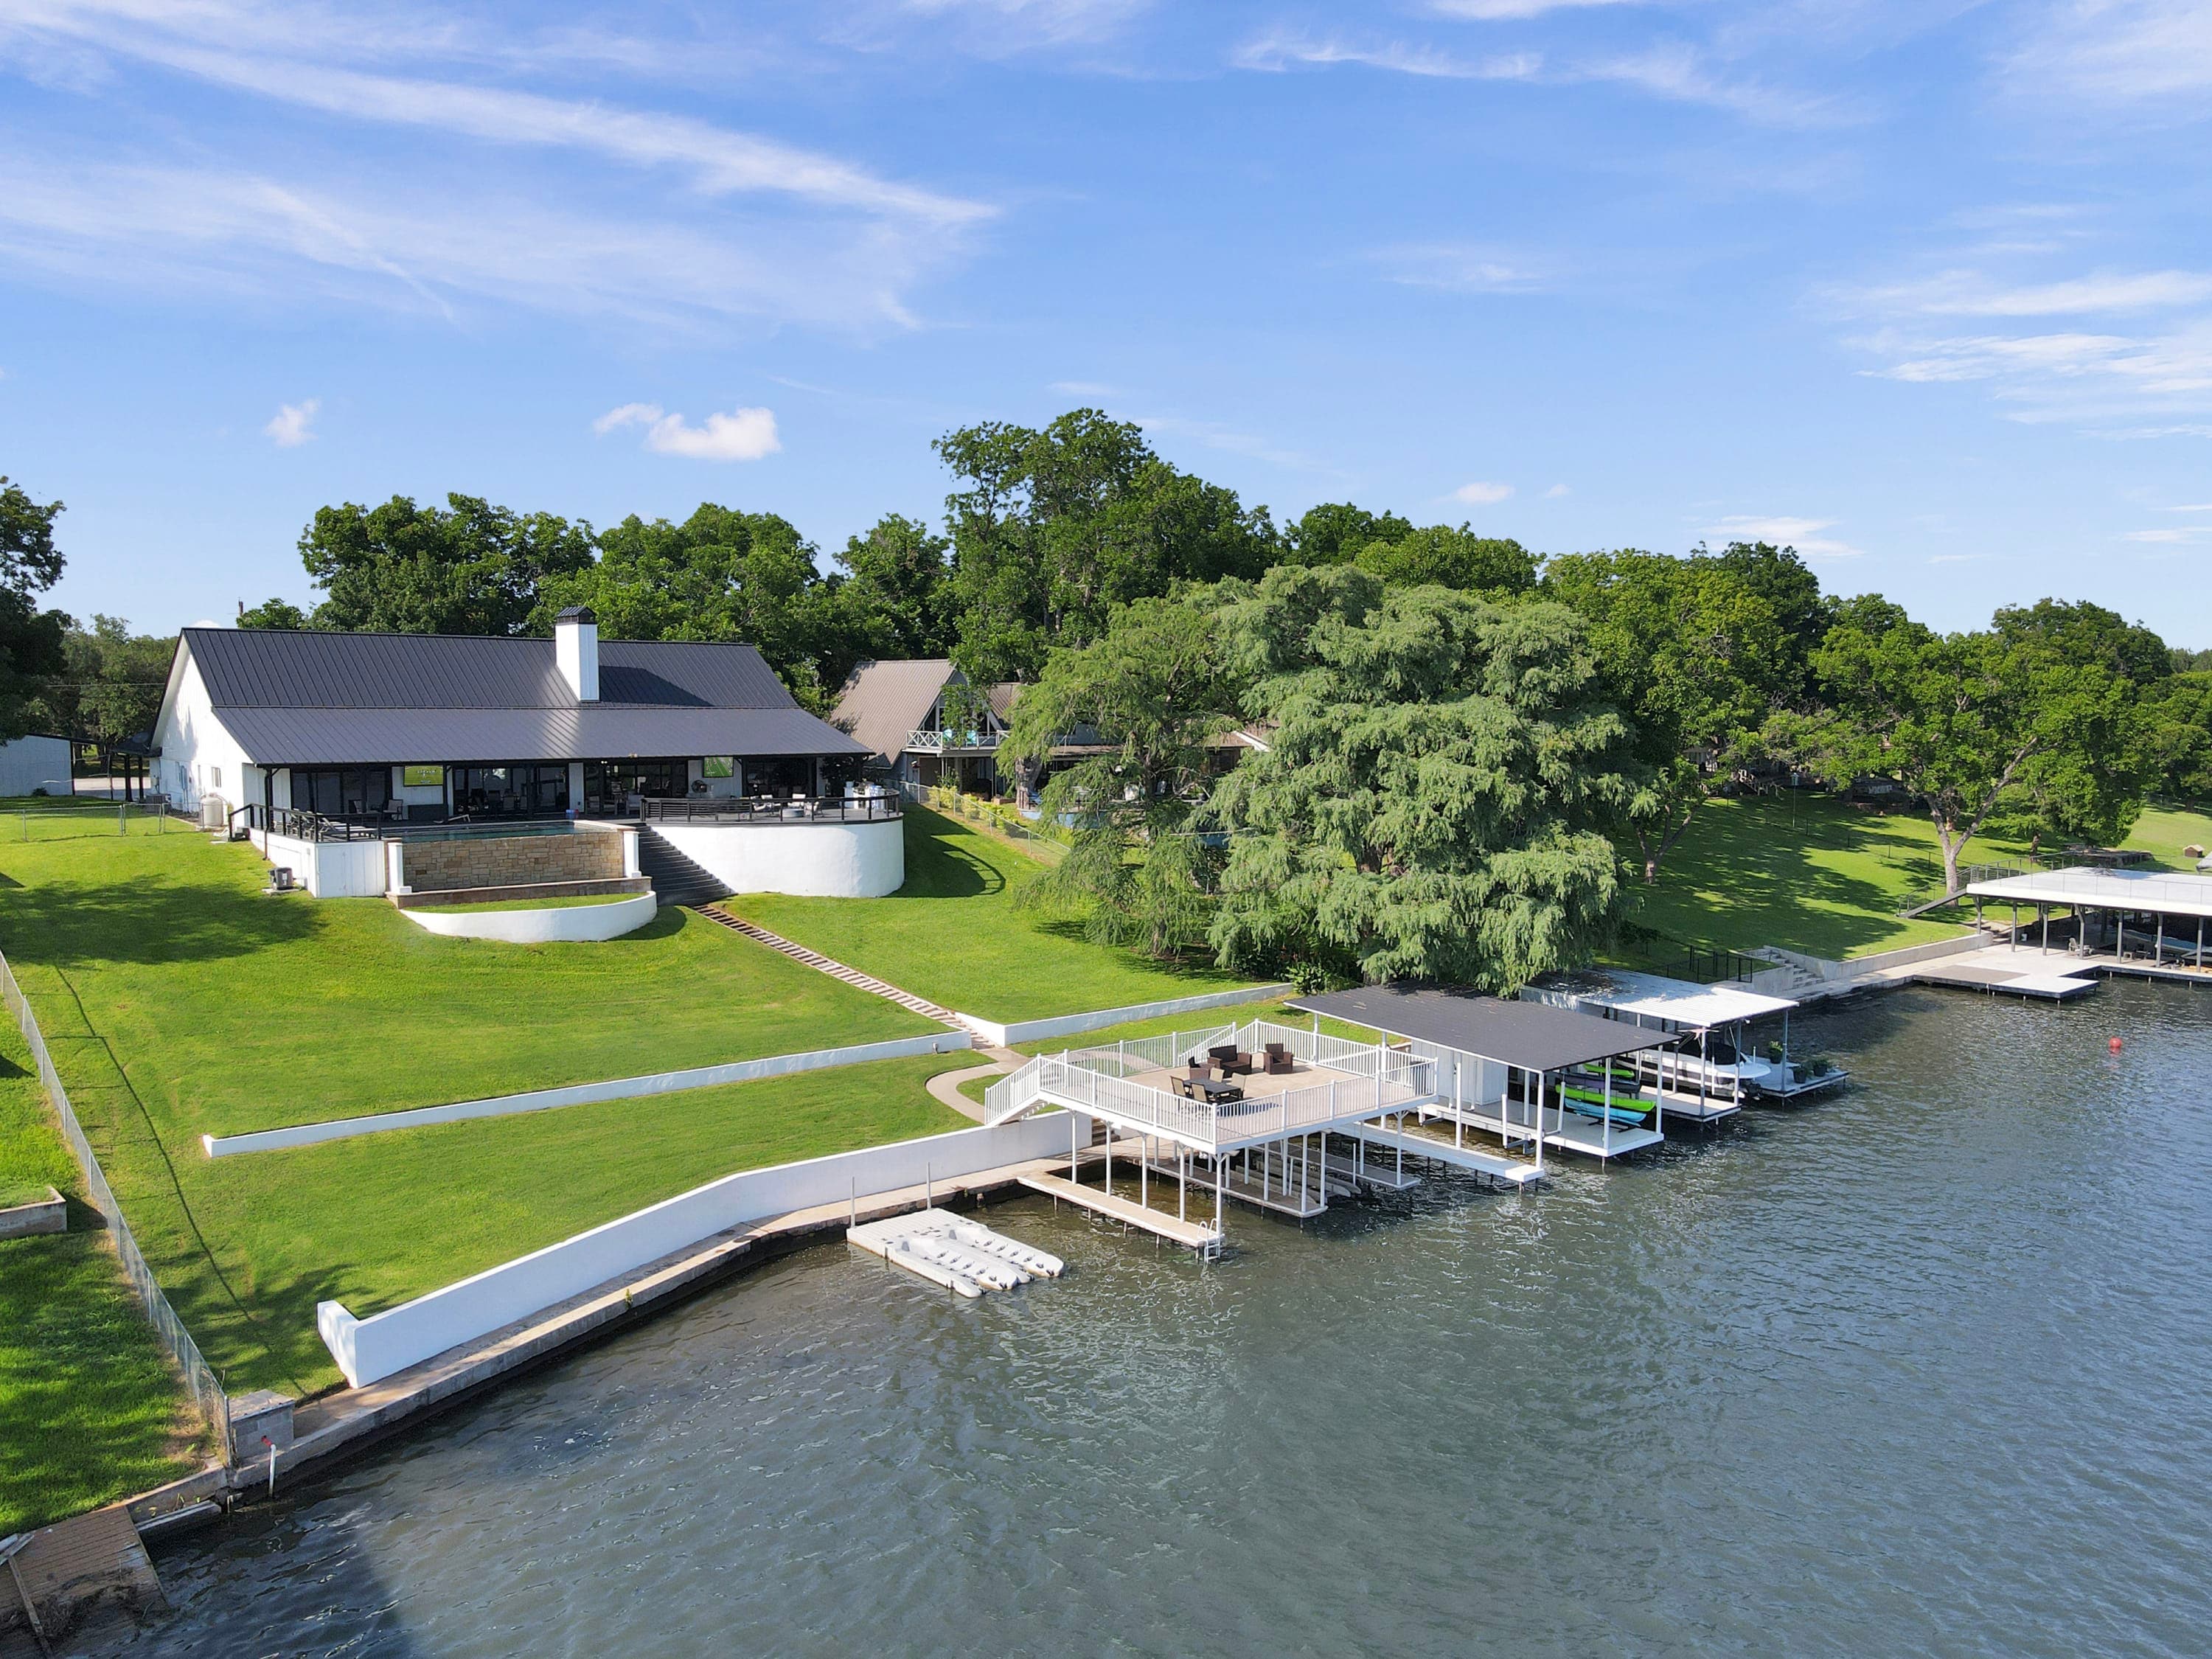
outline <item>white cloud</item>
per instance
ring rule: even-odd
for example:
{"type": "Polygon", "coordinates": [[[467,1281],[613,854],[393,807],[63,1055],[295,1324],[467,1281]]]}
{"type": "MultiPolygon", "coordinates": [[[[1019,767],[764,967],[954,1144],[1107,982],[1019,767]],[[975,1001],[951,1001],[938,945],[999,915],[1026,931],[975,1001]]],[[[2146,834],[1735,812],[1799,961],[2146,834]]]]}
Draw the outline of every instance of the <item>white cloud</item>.
{"type": "Polygon", "coordinates": [[[2205,111],[2201,94],[2212,88],[2212,9],[2199,0],[2065,0],[2044,5],[2033,13],[2029,37],[2006,64],[2016,89],[2029,95],[2063,94],[2088,101],[2118,106],[2138,116],[2160,100],[2175,100],[2175,112],[2183,119],[2200,118],[2205,111]]]}
{"type": "Polygon", "coordinates": [[[2186,307],[2212,297],[2212,274],[2172,270],[2142,273],[2101,271],[2087,276],[2053,283],[2007,287],[1992,284],[1976,272],[1954,270],[1920,282],[1859,292],[1837,290],[1833,296],[1850,308],[1878,312],[1960,316],[2026,317],[2094,314],[2186,307]]]}
{"type": "Polygon", "coordinates": [[[1552,11],[1623,3],[1639,3],[1641,0],[1430,0],[1429,9],[1438,15],[1471,21],[1509,21],[1533,18],[1552,11]]]}
{"type": "Polygon", "coordinates": [[[1927,562],[1929,565],[1936,565],[1981,562],[1987,560],[1993,556],[1987,553],[1953,553],[1930,556],[1927,562]]]}
{"type": "Polygon", "coordinates": [[[2212,514],[2212,503],[2198,503],[2171,507],[2164,510],[2179,513],[2204,513],[2212,514]]]}
{"type": "Polygon", "coordinates": [[[1255,37],[1233,54],[1234,66],[1249,70],[1279,72],[1297,67],[1362,66],[1423,77],[1458,80],[1529,80],[1543,67],[1540,54],[1520,53],[1469,59],[1438,49],[1389,40],[1360,45],[1334,38],[1318,38],[1291,30],[1281,30],[1255,37]]]}
{"type": "Polygon", "coordinates": [[[1723,518],[1701,532],[1705,538],[1725,542],[1762,542],[1794,548],[1806,558],[1843,558],[1861,556],[1864,550],[1838,539],[1821,536],[1819,532],[1830,529],[1838,521],[1788,516],[1735,515],[1723,518]]]}
{"type": "Polygon", "coordinates": [[[1378,249],[1373,257],[1385,267],[1387,280],[1407,285],[1468,293],[1517,294],[1536,291],[1547,281],[1546,273],[1534,264],[1505,250],[1483,245],[1443,243],[1439,244],[1401,244],[1378,249]]]}
{"type": "Polygon", "coordinates": [[[1545,492],[1546,499],[1557,499],[1567,497],[1571,493],[1569,487],[1562,483],[1555,483],[1545,492]]]}
{"type": "MultiPolygon", "coordinates": [[[[265,101],[218,100],[244,118],[196,125],[187,155],[112,147],[0,155],[0,259],[57,277],[171,290],[200,285],[216,297],[366,300],[453,316],[460,296],[659,325],[739,317],[860,331],[915,325],[903,294],[923,276],[966,255],[969,234],[998,211],[988,203],[903,181],[837,155],[672,111],[550,94],[514,83],[543,70],[572,80],[580,64],[680,78],[674,42],[565,31],[495,38],[456,13],[251,3],[251,0],[48,0],[0,5],[0,63],[58,50],[118,59],[265,101]],[[345,131],[346,166],[315,166],[329,121],[422,131],[444,142],[416,147],[367,143],[345,131]]],[[[84,95],[118,100],[124,81],[111,71],[84,80],[84,95]]],[[[709,41],[692,58],[726,66],[727,55],[709,41]]]]}
{"type": "Polygon", "coordinates": [[[1061,380],[1050,383],[1046,389],[1058,395],[1095,399],[1103,399],[1119,395],[1115,388],[1103,383],[1079,380],[1061,380]]]}
{"type": "Polygon", "coordinates": [[[1152,0],[905,0],[905,9],[929,17],[964,16],[981,37],[977,45],[994,44],[1000,49],[1091,43],[1113,36],[1136,15],[1150,9],[1152,0]]]}
{"type": "Polygon", "coordinates": [[[2212,536],[2212,526],[2155,528],[2125,532],[2121,539],[2137,544],[2189,544],[2212,536]]]}
{"type": "Polygon", "coordinates": [[[638,425],[647,428],[646,447],[657,453],[713,461],[753,461],[781,450],[774,413],[766,408],[739,408],[729,413],[709,413],[702,426],[692,427],[681,413],[665,413],[659,404],[635,402],[609,410],[592,422],[593,432],[601,434],[622,427],[638,425]]]}
{"type": "Polygon", "coordinates": [[[310,441],[316,435],[311,427],[319,408],[319,399],[310,398],[299,403],[282,404],[278,412],[261,428],[279,447],[296,447],[310,441]]]}
{"type": "Polygon", "coordinates": [[[1262,72],[1351,65],[1431,79],[1471,81],[1514,81],[1548,84],[1611,83],[1632,86],[1657,97],[1723,108],[1765,124],[1789,126],[1826,125],[1856,118],[1856,112],[1835,98],[1778,88],[1715,73],[1704,53],[1686,45],[1663,45],[1638,52],[1556,62],[1534,51],[1470,58],[1437,46],[1395,40],[1356,40],[1279,28],[1253,37],[1231,56],[1233,67],[1262,72]]]}
{"type": "Polygon", "coordinates": [[[1334,469],[1304,452],[1285,448],[1263,437],[1213,422],[1161,415],[1140,415],[1132,417],[1146,433],[1187,438],[1216,450],[1243,455],[1286,468],[1338,475],[1334,469]]]}
{"type": "Polygon", "coordinates": [[[1513,486],[1505,483],[1476,481],[1462,485],[1453,492],[1454,499],[1472,505],[1495,505],[1510,497],[1514,493],[1513,486]]]}
{"type": "Polygon", "coordinates": [[[887,236],[870,225],[781,216],[759,223],[738,213],[663,219],[571,214],[456,180],[449,187],[342,195],[251,173],[161,167],[83,167],[17,156],[0,162],[0,258],[81,283],[145,286],[167,295],[195,287],[226,301],[245,295],[289,305],[321,295],[452,317],[457,302],[471,297],[568,315],[615,316],[663,328],[734,319],[793,321],[849,331],[914,325],[902,295],[942,251],[934,239],[887,236]]]}

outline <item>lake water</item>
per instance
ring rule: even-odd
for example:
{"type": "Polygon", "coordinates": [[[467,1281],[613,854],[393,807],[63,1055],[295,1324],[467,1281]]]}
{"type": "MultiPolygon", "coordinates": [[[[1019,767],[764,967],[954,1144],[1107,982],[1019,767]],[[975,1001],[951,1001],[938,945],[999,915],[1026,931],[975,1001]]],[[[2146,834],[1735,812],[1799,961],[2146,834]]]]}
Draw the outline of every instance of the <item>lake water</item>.
{"type": "Polygon", "coordinates": [[[631,1334],[546,1369],[289,1497],[159,1553],[179,1614],[122,1650],[136,1655],[1258,1652],[2203,1654],[2212,1648],[2212,995],[2118,983],[2069,1008],[1911,991],[1802,1018],[1797,1030],[1855,1068],[1855,1085],[1831,1101],[1766,1110],[1607,1173],[1571,1166],[1540,1197],[1499,1197],[1448,1177],[1299,1226],[1231,1208],[1231,1256],[1209,1267],[1030,1199],[992,1208],[994,1224],[1069,1258],[1067,1279],[963,1304],[838,1243],[786,1258],[631,1334]]]}

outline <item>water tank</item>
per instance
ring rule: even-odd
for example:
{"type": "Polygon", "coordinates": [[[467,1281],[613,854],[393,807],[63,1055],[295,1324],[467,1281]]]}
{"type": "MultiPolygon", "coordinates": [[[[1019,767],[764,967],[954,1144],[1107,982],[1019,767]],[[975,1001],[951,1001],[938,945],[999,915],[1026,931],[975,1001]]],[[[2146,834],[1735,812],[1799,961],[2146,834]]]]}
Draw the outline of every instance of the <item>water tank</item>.
{"type": "Polygon", "coordinates": [[[211,830],[222,830],[228,827],[229,807],[227,802],[220,796],[210,793],[203,796],[200,809],[200,819],[203,829],[211,830]]]}

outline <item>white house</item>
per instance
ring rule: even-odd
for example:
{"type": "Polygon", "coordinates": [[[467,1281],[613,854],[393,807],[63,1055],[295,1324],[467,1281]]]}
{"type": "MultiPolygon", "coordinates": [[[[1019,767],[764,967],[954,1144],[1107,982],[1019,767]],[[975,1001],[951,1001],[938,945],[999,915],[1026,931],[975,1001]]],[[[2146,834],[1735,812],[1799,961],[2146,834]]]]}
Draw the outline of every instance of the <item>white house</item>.
{"type": "MultiPolygon", "coordinates": [[[[559,617],[553,639],[209,629],[183,629],[152,736],[155,787],[209,823],[225,822],[268,850],[270,836],[313,846],[453,838],[465,834],[543,835],[551,821],[620,820],[646,826],[640,855],[666,903],[711,893],[769,890],[859,895],[893,891],[903,880],[903,845],[896,805],[860,784],[865,746],[801,708],[755,648],[738,643],[601,641],[590,611],[574,608],[559,617]]],[[[337,890],[358,892],[371,878],[367,854],[349,854],[337,890]]],[[[315,890],[328,855],[317,854],[303,878],[315,890]]],[[[385,890],[399,863],[386,858],[374,890],[385,890]]]]}

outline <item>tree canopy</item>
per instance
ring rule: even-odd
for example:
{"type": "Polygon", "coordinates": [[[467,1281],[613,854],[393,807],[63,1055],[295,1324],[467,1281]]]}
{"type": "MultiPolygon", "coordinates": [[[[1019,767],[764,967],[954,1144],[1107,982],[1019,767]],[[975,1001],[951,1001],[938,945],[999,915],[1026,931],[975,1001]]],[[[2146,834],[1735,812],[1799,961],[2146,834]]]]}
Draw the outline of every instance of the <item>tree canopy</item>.
{"type": "Polygon", "coordinates": [[[1071,851],[1024,895],[1027,900],[1080,911],[1093,939],[1138,946],[1154,957],[1176,954],[1203,940],[1216,857],[1202,836],[1211,823],[1206,797],[1215,740],[1233,727],[1236,697],[1211,608],[1194,592],[1179,599],[1140,598],[1116,614],[1104,635],[1084,647],[1055,649],[1038,682],[1020,696],[997,757],[1002,768],[1044,765],[1066,734],[1080,732],[1095,751],[1054,766],[1042,795],[1044,817],[1072,826],[1071,851]]]}
{"type": "Polygon", "coordinates": [[[1284,566],[1254,583],[1224,584],[1220,615],[1231,670],[1247,681],[1246,712],[1271,724],[1268,750],[1248,757],[1217,788],[1215,805],[1233,836],[1211,937],[1224,963],[1261,970],[1306,963],[1374,982],[1407,976],[1510,990],[1542,971],[1585,960],[1614,927],[1624,896],[1606,826],[1630,799],[1626,723],[1600,699],[1596,662],[1578,617],[1561,605],[1540,601],[1503,606],[1445,587],[1392,588],[1363,568],[1284,566]]]}
{"type": "Polygon", "coordinates": [[[1525,592],[1536,584],[1536,560],[1517,542],[1509,539],[1479,537],[1465,524],[1456,528],[1437,526],[1412,531],[1394,541],[1368,541],[1353,558],[1358,566],[1391,584],[1404,586],[1434,585],[1500,598],[1525,592]]]}
{"type": "Polygon", "coordinates": [[[64,636],[70,620],[64,613],[39,609],[39,598],[59,580],[66,561],[56,544],[53,526],[64,507],[59,500],[40,504],[19,485],[0,475],[0,740],[9,740],[30,730],[37,717],[35,701],[46,678],[64,672],[64,636]]]}
{"type": "Polygon", "coordinates": [[[1167,592],[1178,580],[1206,582],[1228,575],[1256,575],[1278,556],[1280,546],[1265,508],[1245,510],[1233,492],[1178,471],[1154,454],[1137,426],[1086,408],[1062,416],[1041,430],[991,422],[946,434],[933,446],[960,485],[947,499],[958,640],[955,656],[978,682],[1036,679],[1054,645],[1085,645],[1103,633],[1116,606],[1167,592]]]}
{"type": "Polygon", "coordinates": [[[1642,786],[1628,815],[1627,833],[1634,836],[1646,882],[1656,882],[1662,860],[1690,826],[1699,806],[1745,762],[1760,753],[1759,738],[1775,706],[1797,691],[1798,672],[1775,611],[1727,556],[1680,559],[1631,550],[1554,558],[1546,566],[1542,591],[1583,617],[1607,696],[1632,719],[1642,786]]]}
{"type": "Polygon", "coordinates": [[[558,611],[579,604],[591,608],[607,637],[627,640],[740,641],[754,644],[802,701],[817,708],[848,672],[855,654],[838,614],[834,580],[822,576],[813,545],[782,517],[703,503],[681,524],[631,516],[599,535],[599,560],[544,580],[526,622],[530,632],[550,633],[558,611]]]}
{"type": "Polygon", "coordinates": [[[594,543],[591,527],[546,514],[520,514],[477,497],[452,493],[447,507],[424,507],[398,495],[374,509],[350,503],[319,508],[300,538],[299,550],[309,574],[325,596],[314,612],[314,625],[342,630],[437,634],[512,635],[524,630],[546,579],[581,572],[592,563],[594,543]]]}

